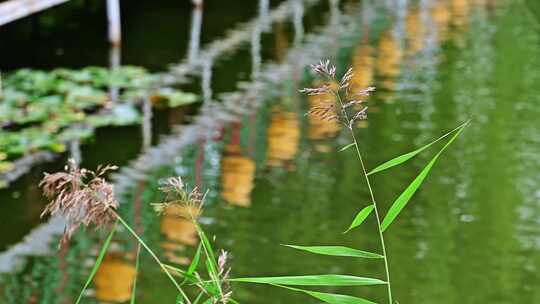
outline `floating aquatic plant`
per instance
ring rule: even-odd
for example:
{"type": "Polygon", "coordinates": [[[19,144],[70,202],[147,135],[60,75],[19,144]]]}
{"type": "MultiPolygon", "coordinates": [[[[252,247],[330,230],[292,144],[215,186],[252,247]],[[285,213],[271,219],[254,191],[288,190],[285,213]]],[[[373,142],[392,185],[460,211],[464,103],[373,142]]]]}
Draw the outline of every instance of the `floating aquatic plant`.
{"type": "Polygon", "coordinates": [[[130,66],[123,66],[113,69],[98,67],[89,67],[78,70],[56,69],[49,72],[29,69],[21,69],[4,77],[2,85],[3,89],[0,98],[0,152],[4,156],[0,168],[0,173],[10,171],[13,161],[21,157],[40,151],[62,152],[66,150],[66,143],[70,141],[84,140],[92,137],[95,128],[106,126],[120,126],[138,123],[143,119],[138,104],[147,97],[155,105],[174,107],[190,104],[197,100],[196,95],[184,92],[176,88],[159,86],[159,76],[150,73],[143,68],[130,66]],[[109,91],[112,87],[120,92],[117,99],[111,100],[109,91]]]}

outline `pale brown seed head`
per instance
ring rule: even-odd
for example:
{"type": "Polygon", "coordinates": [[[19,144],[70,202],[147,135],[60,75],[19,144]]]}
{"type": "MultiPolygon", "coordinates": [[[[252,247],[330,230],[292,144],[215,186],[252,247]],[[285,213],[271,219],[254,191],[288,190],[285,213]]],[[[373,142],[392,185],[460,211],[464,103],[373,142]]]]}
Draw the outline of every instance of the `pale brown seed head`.
{"type": "Polygon", "coordinates": [[[107,182],[103,176],[110,170],[115,170],[117,167],[108,165],[98,167],[97,173],[83,168],[78,168],[74,162],[70,160],[65,172],[58,172],[50,174],[46,173],[39,185],[43,190],[44,195],[51,200],[44,209],[41,215],[43,217],[47,215],[55,216],[58,215],[65,217],[67,222],[61,244],[63,244],[67,242],[80,225],[89,226],[92,224],[99,228],[108,226],[114,221],[115,217],[113,210],[118,207],[118,203],[114,195],[114,189],[113,185],[107,182]]]}

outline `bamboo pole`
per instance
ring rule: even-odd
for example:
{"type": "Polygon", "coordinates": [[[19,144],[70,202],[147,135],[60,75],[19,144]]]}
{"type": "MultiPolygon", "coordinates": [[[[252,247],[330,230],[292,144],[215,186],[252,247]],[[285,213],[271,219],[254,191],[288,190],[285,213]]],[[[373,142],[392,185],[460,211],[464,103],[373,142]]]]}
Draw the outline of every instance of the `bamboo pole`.
{"type": "Polygon", "coordinates": [[[107,6],[108,28],[109,42],[115,46],[119,46],[121,42],[121,28],[120,9],[120,5],[119,0],[107,0],[107,6]]]}

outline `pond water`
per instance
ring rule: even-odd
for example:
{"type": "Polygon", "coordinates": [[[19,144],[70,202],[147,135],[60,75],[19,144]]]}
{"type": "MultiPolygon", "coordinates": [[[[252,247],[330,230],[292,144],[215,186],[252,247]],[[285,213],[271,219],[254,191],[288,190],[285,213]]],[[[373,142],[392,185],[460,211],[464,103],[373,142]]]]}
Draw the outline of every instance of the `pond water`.
{"type": "MultiPolygon", "coordinates": [[[[251,1],[235,1],[231,6],[209,1],[203,12],[200,65],[182,86],[205,97],[207,103],[194,107],[153,111],[149,130],[138,126],[100,129],[92,142],[81,145],[82,165],[91,168],[100,163],[115,163],[123,167],[114,177],[123,215],[168,262],[181,265],[192,255],[197,242],[192,226],[177,218],[155,216],[150,204],[164,199],[157,187],[167,176],[182,175],[188,184],[210,190],[201,223],[216,240],[216,246],[231,252],[232,276],[261,276],[336,273],[382,278],[383,266],[380,262],[308,255],[279,245],[341,245],[373,251],[379,250],[374,219],[368,219],[363,227],[344,236],[343,232],[359,209],[370,201],[356,155],[351,150],[337,152],[350,142],[345,131],[334,123],[317,121],[304,116],[311,101],[296,91],[314,82],[305,65],[324,57],[333,58],[341,74],[349,65],[355,69],[354,83],[361,87],[375,85],[378,91],[371,98],[368,119],[357,126],[357,133],[368,168],[421,146],[472,117],[472,123],[436,164],[426,181],[386,234],[395,298],[401,303],[540,303],[540,126],[537,118],[540,114],[540,15],[536,1],[454,0],[431,0],[383,4],[379,1],[290,1],[270,1],[268,16],[251,1]],[[238,46],[218,56],[210,57],[222,44],[212,46],[213,40],[240,36],[238,46]],[[225,29],[235,28],[248,34],[235,36],[225,29]],[[280,19],[278,10],[291,13],[280,19]]],[[[44,202],[37,185],[43,171],[60,170],[70,153],[36,166],[0,193],[0,272],[0,303],[71,303],[82,287],[105,235],[90,231],[77,233],[69,247],[57,252],[55,235],[63,230],[61,221],[39,219],[44,202]]],[[[187,57],[191,9],[188,5],[174,13],[170,6],[148,10],[151,4],[142,1],[125,12],[134,16],[126,27],[122,61],[167,72],[166,66],[187,57]],[[145,10],[150,20],[140,15],[145,10]]],[[[119,234],[84,303],[120,301],[129,297],[134,261],[133,241],[125,232],[119,234]]],[[[435,147],[397,168],[374,175],[372,181],[381,209],[385,210],[437,152],[435,147]]],[[[174,289],[148,256],[143,257],[138,288],[138,303],[174,303],[174,289]]],[[[13,69],[27,65],[39,67],[107,65],[108,50],[83,51],[87,60],[75,59],[80,46],[65,49],[66,57],[49,55],[35,62],[25,52],[3,67],[13,69]]],[[[234,298],[243,303],[318,303],[307,296],[264,286],[239,285],[234,288],[234,298]]],[[[385,287],[325,288],[325,291],[359,296],[385,304],[385,287]]]]}

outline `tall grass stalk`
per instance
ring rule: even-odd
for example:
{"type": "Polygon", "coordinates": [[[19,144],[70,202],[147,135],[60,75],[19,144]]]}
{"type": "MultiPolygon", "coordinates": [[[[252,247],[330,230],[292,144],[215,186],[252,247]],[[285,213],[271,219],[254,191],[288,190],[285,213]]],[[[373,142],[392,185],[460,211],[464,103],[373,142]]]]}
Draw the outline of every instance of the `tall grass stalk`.
{"type": "Polygon", "coordinates": [[[313,72],[327,81],[314,88],[306,88],[300,91],[312,96],[318,96],[319,102],[310,108],[307,114],[320,120],[341,123],[348,129],[352,142],[344,147],[340,151],[344,151],[354,146],[370,196],[371,203],[359,211],[345,233],[360,226],[373,212],[377,223],[378,236],[380,243],[381,254],[340,246],[307,246],[285,245],[292,248],[316,254],[343,257],[373,259],[383,259],[385,271],[385,281],[372,278],[333,274],[271,277],[259,277],[237,278],[231,281],[266,284],[304,293],[330,304],[375,304],[371,300],[345,295],[333,294],[301,289],[292,286],[353,286],[386,284],[388,304],[394,304],[394,299],[392,291],[388,253],[385,242],[384,232],[407,204],[424,180],[441,154],[461,133],[469,121],[465,123],[428,144],[418,149],[396,157],[378,166],[369,172],[366,168],[354,129],[357,120],[367,119],[367,112],[366,99],[375,88],[371,87],[359,90],[352,88],[353,70],[349,69],[339,81],[336,77],[336,68],[328,60],[312,66],[313,72]],[[416,177],[395,200],[383,218],[373,190],[370,175],[386,170],[403,163],[451,134],[454,134],[416,177]]]}
{"type": "Polygon", "coordinates": [[[161,262],[161,261],[154,252],[130,226],[126,221],[113,210],[111,208],[111,211],[116,217],[121,224],[135,237],[138,242],[151,256],[160,267],[164,271],[168,278],[173,284],[181,295],[186,301],[187,303],[191,303],[189,298],[181,287],[178,283],[174,278],[164,263],[161,262]]]}
{"type": "Polygon", "coordinates": [[[141,245],[139,244],[137,244],[136,258],[135,267],[135,274],[133,282],[132,289],[130,304],[134,304],[136,303],[137,285],[137,278],[139,274],[140,265],[140,261],[141,245]]]}
{"type": "MultiPolygon", "coordinates": [[[[375,216],[377,222],[377,226],[382,254],[384,262],[388,297],[389,304],[393,304],[392,297],[392,290],[391,285],[390,272],[388,260],[388,255],[386,251],[386,247],[383,232],[381,228],[381,219],[379,213],[379,211],[368,173],[364,164],[363,157],[362,157],[353,127],[353,122],[349,117],[349,115],[346,110],[345,105],[341,97],[339,90],[332,90],[333,93],[340,105],[342,115],[345,121],[345,124],[348,130],[353,141],[353,145],[354,147],[361,165],[362,170],[369,192],[375,216]]],[[[331,79],[334,81],[336,79],[331,79]]]]}

